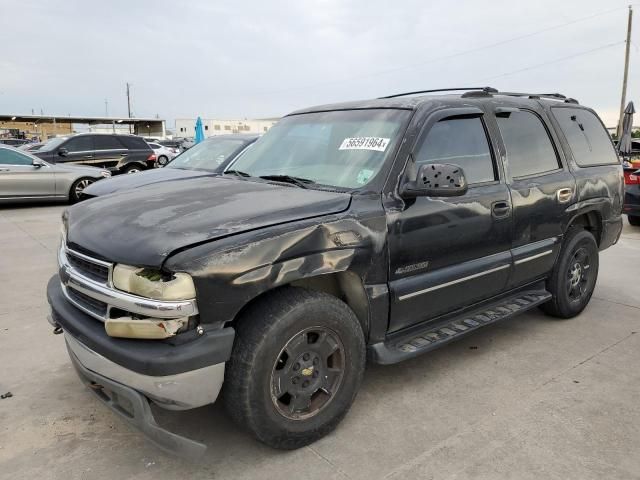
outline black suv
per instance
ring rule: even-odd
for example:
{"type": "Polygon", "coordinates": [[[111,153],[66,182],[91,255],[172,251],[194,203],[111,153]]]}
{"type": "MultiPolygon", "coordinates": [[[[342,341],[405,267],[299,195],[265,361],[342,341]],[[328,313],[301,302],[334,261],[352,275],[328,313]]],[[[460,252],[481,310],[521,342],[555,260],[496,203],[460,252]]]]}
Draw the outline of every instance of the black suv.
{"type": "Polygon", "coordinates": [[[591,299],[598,273],[598,251],[615,244],[622,230],[623,171],[604,126],[594,112],[563,96],[502,93],[486,87],[461,94],[400,96],[311,108],[287,115],[219,176],[190,178],[150,185],[90,200],[68,209],[63,216],[64,235],[59,253],[59,274],[47,284],[55,333],[63,332],[72,362],[96,396],[162,446],[179,455],[198,455],[205,446],[162,429],[154,422],[148,402],[170,409],[189,409],[214,402],[220,390],[230,416],[266,444],[286,450],[306,445],[330,432],[346,414],[360,386],[367,356],[374,363],[391,364],[428,352],[481,328],[539,306],[546,314],[563,319],[577,316],[591,299]]]}
{"type": "Polygon", "coordinates": [[[50,140],[33,154],[45,160],[53,163],[76,164],[93,166],[108,169],[114,173],[134,173],[154,166],[156,160],[154,152],[142,138],[134,135],[116,134],[102,134],[89,133],[55,138],[50,140]]]}

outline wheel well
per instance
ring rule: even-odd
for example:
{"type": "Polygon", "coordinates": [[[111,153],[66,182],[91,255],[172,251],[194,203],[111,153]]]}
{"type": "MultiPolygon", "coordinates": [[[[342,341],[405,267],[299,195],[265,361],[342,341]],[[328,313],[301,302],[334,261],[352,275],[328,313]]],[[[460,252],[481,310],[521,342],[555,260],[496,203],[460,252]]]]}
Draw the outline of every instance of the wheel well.
{"type": "MultiPolygon", "coordinates": [[[[368,338],[369,324],[369,304],[366,292],[359,276],[351,272],[346,271],[329,274],[320,275],[313,277],[300,279],[276,288],[285,288],[288,286],[301,287],[309,290],[323,292],[332,295],[345,303],[352,309],[359,321],[364,332],[365,338],[368,338]]],[[[234,319],[230,324],[233,325],[236,321],[248,307],[259,299],[271,294],[275,290],[268,290],[249,301],[236,315],[234,319]]]]}
{"type": "Polygon", "coordinates": [[[569,229],[573,226],[579,226],[588,231],[591,232],[595,239],[598,246],[600,245],[601,236],[602,232],[602,222],[601,217],[599,213],[595,211],[590,211],[579,215],[572,220],[568,227],[569,229]]]}

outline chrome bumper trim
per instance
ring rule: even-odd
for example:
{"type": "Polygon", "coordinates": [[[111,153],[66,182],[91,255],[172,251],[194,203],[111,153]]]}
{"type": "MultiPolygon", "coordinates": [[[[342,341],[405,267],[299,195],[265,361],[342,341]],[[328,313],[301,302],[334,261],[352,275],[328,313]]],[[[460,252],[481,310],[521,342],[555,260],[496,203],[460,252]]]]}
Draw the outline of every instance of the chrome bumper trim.
{"type": "Polygon", "coordinates": [[[92,350],[65,332],[64,337],[69,351],[86,369],[138,391],[163,408],[173,410],[182,410],[195,408],[212,403],[216,400],[224,380],[225,362],[178,374],[154,377],[137,373],[113,362],[92,350]]]}
{"type": "MultiPolygon", "coordinates": [[[[198,313],[197,305],[195,299],[178,301],[167,301],[155,300],[134,295],[117,290],[109,286],[82,275],[77,269],[70,264],[65,253],[65,248],[61,247],[58,254],[59,274],[65,296],[73,305],[95,318],[104,321],[108,318],[86,308],[73,299],[66,290],[70,288],[108,305],[108,308],[115,307],[125,311],[140,315],[157,318],[176,318],[192,316],[198,313]]],[[[96,261],[89,257],[83,256],[91,261],[96,261]]]]}

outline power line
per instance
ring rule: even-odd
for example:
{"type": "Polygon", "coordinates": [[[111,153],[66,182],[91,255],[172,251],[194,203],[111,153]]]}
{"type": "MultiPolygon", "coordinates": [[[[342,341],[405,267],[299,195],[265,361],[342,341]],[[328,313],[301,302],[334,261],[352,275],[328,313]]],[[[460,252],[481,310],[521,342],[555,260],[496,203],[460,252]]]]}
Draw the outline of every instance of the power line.
{"type": "Polygon", "coordinates": [[[625,43],[624,41],[619,41],[581,52],[539,64],[533,65],[520,69],[477,80],[473,82],[483,82],[512,75],[534,69],[549,65],[558,63],[605,49],[625,43]]]}
{"type": "Polygon", "coordinates": [[[551,31],[586,21],[603,16],[628,8],[625,6],[604,11],[556,25],[525,34],[513,37],[490,44],[467,50],[444,56],[432,58],[421,62],[368,73],[342,79],[324,82],[274,91],[264,92],[258,92],[258,95],[275,94],[293,91],[306,90],[312,88],[329,85],[344,83],[356,80],[389,74],[403,70],[421,67],[432,63],[455,58],[488,49],[493,48],[551,31]]]}

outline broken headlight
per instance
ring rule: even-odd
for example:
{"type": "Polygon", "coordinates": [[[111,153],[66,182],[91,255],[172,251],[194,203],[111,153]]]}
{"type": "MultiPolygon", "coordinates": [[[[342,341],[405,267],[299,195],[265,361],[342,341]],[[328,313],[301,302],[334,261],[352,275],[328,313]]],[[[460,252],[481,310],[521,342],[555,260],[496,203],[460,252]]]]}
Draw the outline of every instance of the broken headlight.
{"type": "Polygon", "coordinates": [[[117,264],[113,270],[113,283],[114,287],[120,290],[144,297],[159,300],[187,300],[195,298],[196,294],[195,287],[191,276],[186,273],[178,273],[168,274],[159,270],[130,266],[121,264],[117,264]]]}

